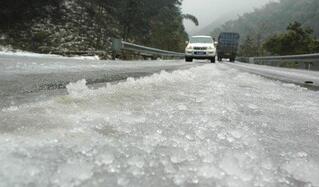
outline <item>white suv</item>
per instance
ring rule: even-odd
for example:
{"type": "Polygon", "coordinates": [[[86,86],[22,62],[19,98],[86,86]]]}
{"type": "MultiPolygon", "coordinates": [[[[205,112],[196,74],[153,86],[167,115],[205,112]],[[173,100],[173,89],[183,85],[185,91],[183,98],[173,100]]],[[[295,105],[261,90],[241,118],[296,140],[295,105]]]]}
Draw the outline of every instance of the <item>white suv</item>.
{"type": "Polygon", "coordinates": [[[185,50],[185,60],[188,62],[192,62],[194,58],[195,59],[208,59],[213,63],[215,63],[216,51],[216,49],[213,38],[210,36],[192,36],[189,41],[187,46],[185,50]]]}

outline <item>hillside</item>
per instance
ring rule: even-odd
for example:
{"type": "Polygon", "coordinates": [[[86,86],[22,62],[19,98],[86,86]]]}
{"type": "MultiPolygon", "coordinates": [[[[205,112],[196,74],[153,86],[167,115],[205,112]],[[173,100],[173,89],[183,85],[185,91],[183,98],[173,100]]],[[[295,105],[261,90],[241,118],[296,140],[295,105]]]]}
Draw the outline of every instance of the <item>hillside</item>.
{"type": "Polygon", "coordinates": [[[54,0],[50,1],[38,0],[19,1],[17,0],[1,0],[0,5],[0,45],[8,46],[9,45],[17,49],[43,53],[53,53],[57,51],[83,51],[106,50],[110,47],[110,37],[116,37],[137,43],[169,50],[179,51],[183,50],[187,36],[183,24],[183,16],[180,10],[180,0],[109,0],[105,1],[95,0],[80,1],[74,0],[54,0]]]}
{"type": "Polygon", "coordinates": [[[263,8],[257,9],[253,12],[242,15],[238,19],[229,21],[224,24],[220,27],[216,29],[212,30],[211,34],[215,36],[224,31],[228,31],[237,32],[241,34],[242,42],[248,35],[252,38],[260,43],[270,36],[276,33],[284,32],[289,23],[296,21],[302,23],[304,27],[309,27],[313,29],[316,36],[319,37],[319,0],[281,0],[278,2],[272,2],[264,6],[263,8]]]}

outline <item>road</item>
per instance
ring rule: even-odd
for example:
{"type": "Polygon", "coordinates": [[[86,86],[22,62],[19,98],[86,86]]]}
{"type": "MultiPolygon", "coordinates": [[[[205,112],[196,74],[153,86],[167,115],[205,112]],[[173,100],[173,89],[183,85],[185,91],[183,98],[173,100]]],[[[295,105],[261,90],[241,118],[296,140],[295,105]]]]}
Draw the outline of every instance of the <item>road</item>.
{"type": "Polygon", "coordinates": [[[65,87],[68,83],[84,79],[91,85],[100,83],[121,81],[129,77],[138,77],[150,75],[164,70],[169,72],[179,69],[183,69],[200,65],[196,64],[185,63],[181,61],[129,61],[111,61],[89,60],[83,60],[51,56],[32,56],[4,55],[0,53],[0,106],[9,106],[16,103],[29,102],[35,99],[46,99],[47,96],[66,93],[62,90],[57,90],[65,87]]]}
{"type": "MultiPolygon", "coordinates": [[[[66,94],[60,94],[37,101],[20,103],[2,107],[0,115],[0,186],[308,186],[319,186],[319,92],[311,90],[289,83],[272,80],[231,67],[225,64],[196,63],[186,69],[183,62],[177,61],[153,62],[159,66],[165,63],[180,67],[170,72],[165,71],[141,78],[133,78],[113,84],[101,85],[94,88],[88,87],[84,79],[67,85],[66,94]]],[[[110,62],[121,64],[126,68],[140,63],[144,65],[150,62],[110,62]]],[[[83,61],[83,67],[78,71],[87,70],[88,63],[83,61]]],[[[20,73],[11,70],[6,73],[20,73]]],[[[66,69],[61,67],[56,73],[66,69]]]]}
{"type": "Polygon", "coordinates": [[[235,63],[229,63],[227,64],[233,68],[234,68],[266,77],[275,80],[280,80],[280,81],[292,83],[315,90],[319,90],[319,71],[310,71],[297,69],[285,68],[281,68],[269,66],[262,65],[250,64],[237,62],[235,63]]]}

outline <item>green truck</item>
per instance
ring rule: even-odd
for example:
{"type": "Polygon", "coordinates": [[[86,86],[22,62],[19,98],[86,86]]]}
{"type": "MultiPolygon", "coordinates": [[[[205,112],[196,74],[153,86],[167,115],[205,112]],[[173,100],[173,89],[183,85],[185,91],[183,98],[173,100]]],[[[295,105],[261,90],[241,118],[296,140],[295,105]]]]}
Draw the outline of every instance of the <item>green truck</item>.
{"type": "Polygon", "coordinates": [[[217,53],[218,61],[222,61],[222,59],[226,58],[230,60],[232,62],[234,62],[236,58],[239,43],[240,35],[237,33],[228,32],[224,32],[220,34],[218,38],[217,53]]]}

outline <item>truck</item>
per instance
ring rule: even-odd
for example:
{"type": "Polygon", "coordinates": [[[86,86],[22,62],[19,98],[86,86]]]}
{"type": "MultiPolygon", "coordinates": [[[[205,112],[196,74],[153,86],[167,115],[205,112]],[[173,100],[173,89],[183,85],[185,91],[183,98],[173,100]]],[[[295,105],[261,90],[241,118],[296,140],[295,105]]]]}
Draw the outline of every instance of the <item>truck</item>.
{"type": "Polygon", "coordinates": [[[240,36],[238,33],[228,32],[223,32],[218,36],[217,53],[218,61],[222,61],[223,58],[227,58],[231,61],[229,62],[234,62],[236,57],[239,43],[240,36]]]}

